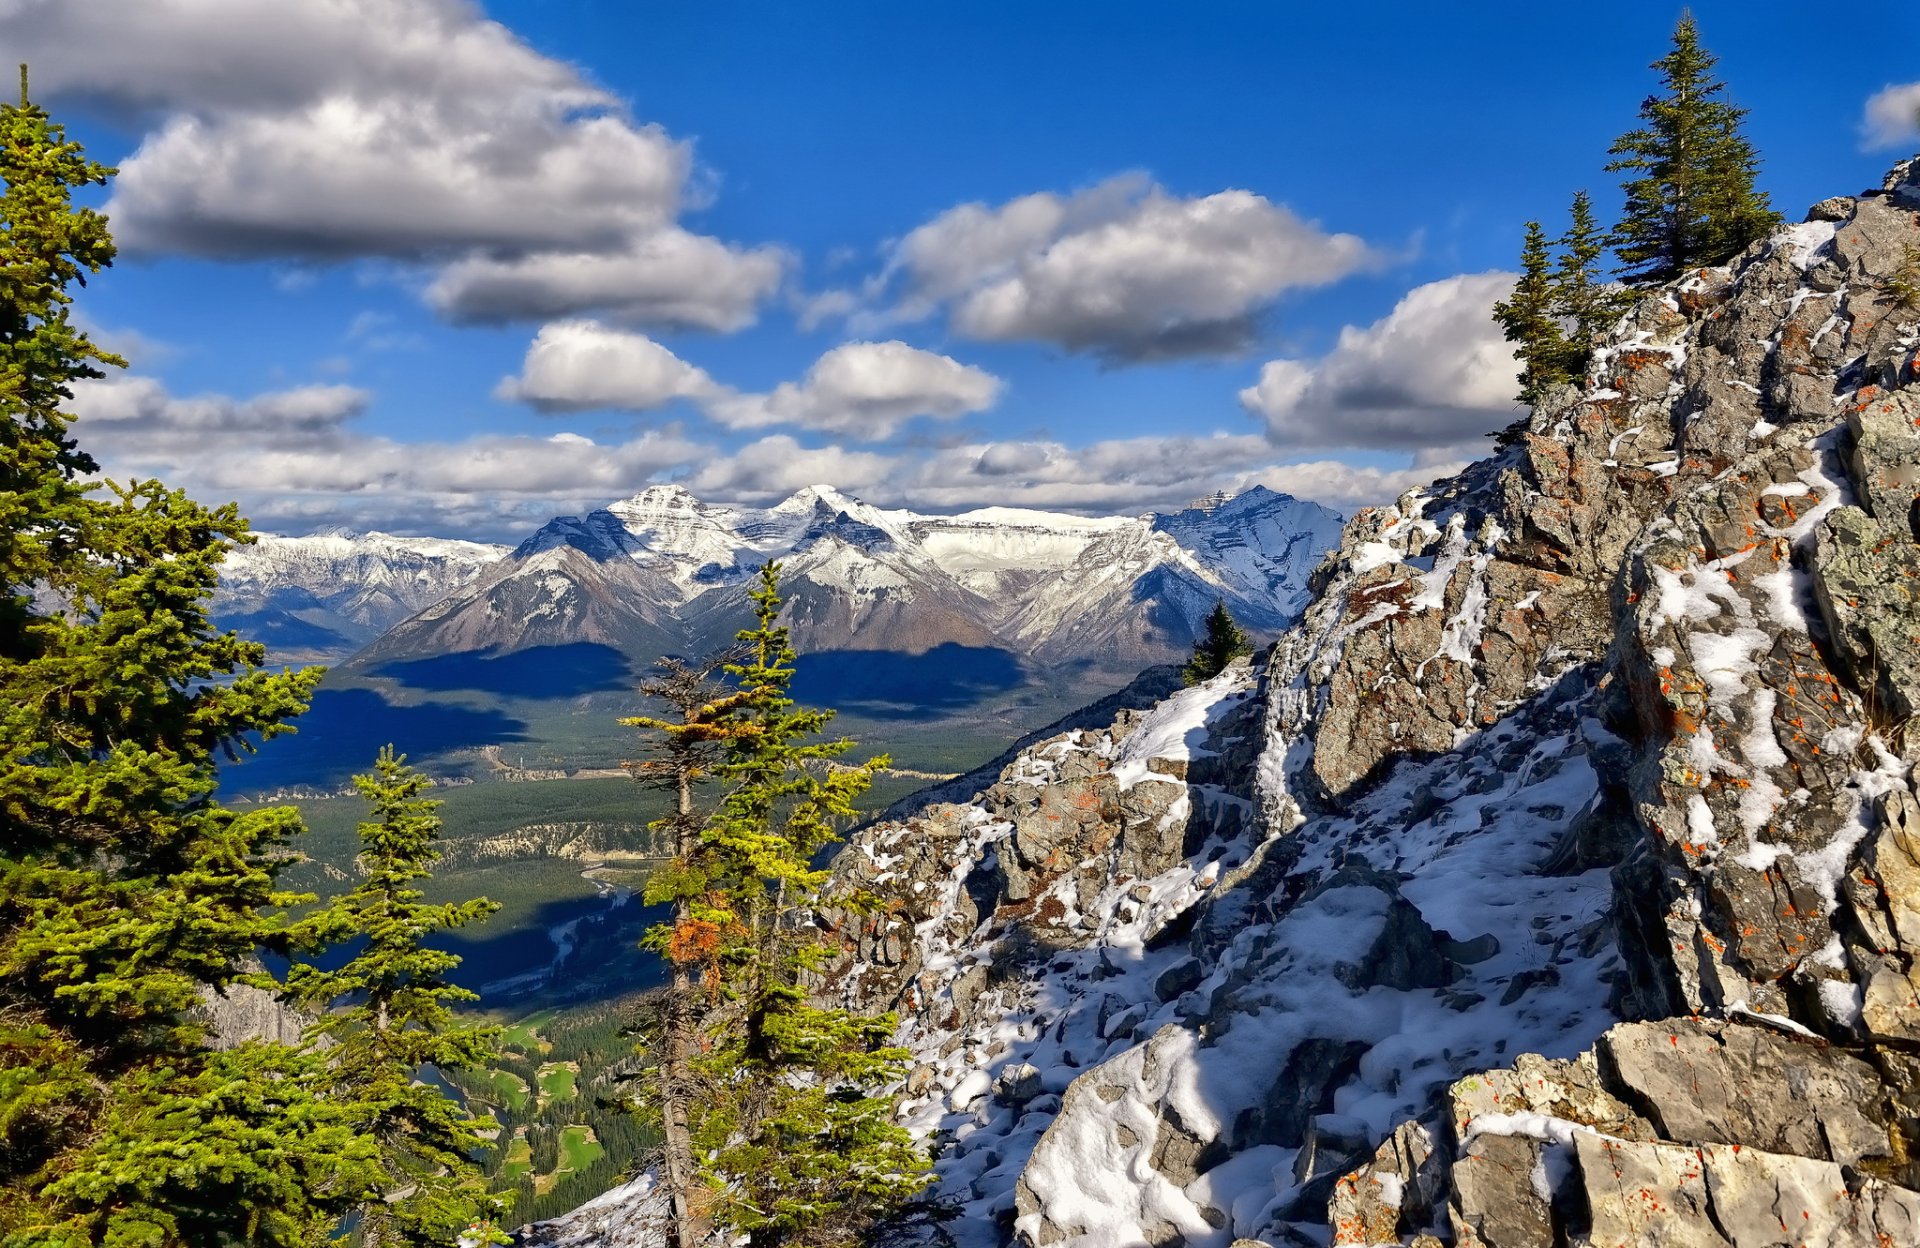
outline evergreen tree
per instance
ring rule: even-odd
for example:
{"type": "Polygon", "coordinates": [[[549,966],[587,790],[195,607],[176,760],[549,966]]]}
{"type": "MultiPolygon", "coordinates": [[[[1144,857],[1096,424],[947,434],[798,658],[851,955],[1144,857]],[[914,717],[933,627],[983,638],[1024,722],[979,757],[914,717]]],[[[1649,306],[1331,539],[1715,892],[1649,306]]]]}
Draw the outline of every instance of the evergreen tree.
{"type": "Polygon", "coordinates": [[[1611,148],[1608,171],[1632,174],[1623,185],[1626,197],[1625,214],[1610,239],[1627,280],[1656,284],[1672,280],[1695,268],[1723,263],[1775,228],[1782,219],[1755,184],[1759,159],[1739,129],[1747,111],[1720,99],[1726,85],[1710,76],[1717,59],[1700,46],[1696,22],[1687,14],[1674,31],[1672,51],[1651,66],[1661,74],[1663,91],[1646,99],[1639,110],[1643,126],[1620,137],[1611,148]]]}
{"type": "Polygon", "coordinates": [[[71,204],[74,189],[105,184],[114,171],[90,160],[26,94],[23,68],[21,101],[0,113],[0,547],[0,1241],[12,1248],[46,1245],[310,1244],[372,1180],[371,1148],[315,1089],[323,1064],[287,1046],[254,1042],[216,1051],[195,1014],[205,995],[246,979],[255,950],[283,943],[273,912],[294,899],[275,888],[275,873],[300,819],[290,808],[231,811],[215,802],[215,759],[275,733],[305,706],[320,672],[263,672],[264,647],[211,627],[206,608],[224,552],[251,538],[233,507],[205,508],[151,480],[115,486],[105,498],[87,480],[98,468],[69,435],[72,384],[120,364],[70,321],[70,289],[110,265],[115,251],[102,216],[71,204]]]}
{"type": "MultiPolygon", "coordinates": [[[[854,742],[818,739],[834,713],[797,706],[788,694],[796,656],[779,615],[778,564],[768,564],[755,591],[756,626],[740,633],[745,656],[725,666],[741,694],[729,708],[718,775],[729,790],[699,831],[698,894],[687,910],[693,929],[669,925],[653,939],[682,945],[674,960],[699,961],[706,969],[709,997],[702,1052],[693,1064],[704,1088],[690,1125],[715,1224],[758,1245],[848,1245],[925,1186],[928,1159],[892,1117],[892,1098],[884,1090],[904,1076],[905,1051],[888,1044],[898,1020],[892,1015],[864,1017],[811,1004],[806,978],[827,956],[813,919],[828,872],[815,862],[886,761],[883,756],[854,767],[835,762],[854,742]]],[[[864,899],[835,897],[835,905],[860,910],[864,899]]]]}
{"type": "Polygon", "coordinates": [[[1221,673],[1234,659],[1252,654],[1252,642],[1232,616],[1221,598],[1206,618],[1204,635],[1194,643],[1192,656],[1182,671],[1183,680],[1189,686],[1199,684],[1221,673]]]}
{"type": "Polygon", "coordinates": [[[1569,230],[1559,239],[1560,255],[1552,277],[1551,310],[1564,329],[1567,348],[1560,370],[1575,382],[1586,375],[1595,340],[1610,329],[1624,311],[1624,293],[1601,279],[1599,263],[1606,247],[1605,236],[1593,214],[1590,196],[1583,190],[1576,193],[1571,204],[1569,230]]]}
{"type": "Polygon", "coordinates": [[[448,980],[460,957],[425,945],[431,936],[482,920],[499,908],[487,899],[428,905],[418,885],[438,859],[439,802],[422,796],[432,783],[387,746],[378,756],[373,772],[354,777],[355,786],[371,805],[372,820],[359,824],[361,883],[297,925],[294,936],[309,952],[356,941],[358,948],[345,964],[330,971],[311,961],[294,964],[286,979],[286,995],[319,1014],[307,1035],[326,1044],[328,1096],[346,1108],[356,1132],[378,1143],[382,1180],[359,1206],[364,1243],[450,1246],[457,1238],[482,1239],[505,1202],[485,1184],[476,1155],[489,1145],[482,1133],[498,1127],[492,1119],[474,1115],[422,1075],[431,1070],[451,1074],[488,1067],[498,1056],[498,1027],[457,1023],[452,1007],[478,997],[448,980]]]}
{"type": "Polygon", "coordinates": [[[1515,400],[1530,406],[1540,403],[1550,392],[1573,379],[1567,368],[1569,346],[1559,320],[1552,260],[1544,231],[1538,221],[1528,221],[1526,227],[1521,262],[1521,274],[1509,299],[1494,304],[1494,317],[1502,327],[1507,340],[1516,344],[1516,356],[1521,366],[1521,388],[1515,400]]]}
{"type": "Polygon", "coordinates": [[[674,1244],[687,1248],[702,1242],[708,1230],[691,1137],[696,1108],[706,1093],[696,1068],[703,1007],[701,987],[717,995],[730,919],[709,905],[709,856],[700,838],[702,820],[695,803],[694,787],[717,768],[725,741],[743,730],[738,719],[750,692],[727,690],[714,678],[727,659],[718,657],[697,665],[674,659],[663,660],[641,692],[666,703],[676,718],[638,716],[620,720],[623,725],[649,731],[650,757],[627,764],[642,782],[674,793],[673,810],[648,828],[672,847],[672,858],[649,875],[642,895],[648,904],[672,906],[672,919],[651,929],[643,943],[663,956],[671,977],[658,1002],[658,1017],[645,1046],[649,1063],[640,1107],[658,1122],[663,1137],[661,1177],[674,1213],[674,1244]]]}

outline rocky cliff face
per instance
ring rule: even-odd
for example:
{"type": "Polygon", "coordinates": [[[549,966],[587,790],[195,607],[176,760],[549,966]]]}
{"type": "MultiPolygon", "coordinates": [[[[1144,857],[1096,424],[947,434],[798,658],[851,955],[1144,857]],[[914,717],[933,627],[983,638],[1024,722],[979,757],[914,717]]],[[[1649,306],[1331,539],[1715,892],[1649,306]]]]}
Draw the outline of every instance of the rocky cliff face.
{"type": "Polygon", "coordinates": [[[983,793],[866,828],[840,856],[840,879],[886,898],[887,914],[838,920],[843,952],[821,991],[867,1009],[898,1008],[915,1061],[900,1112],[937,1146],[938,1193],[956,1209],[926,1239],[955,1245],[1606,1245],[1900,1245],[1920,1243],[1920,822],[1910,725],[1919,694],[1920,310],[1900,298],[1920,250],[1920,162],[1898,167],[1879,191],[1817,204],[1806,223],[1640,301],[1599,355],[1589,384],[1546,403],[1494,456],[1452,480],[1356,517],[1314,581],[1314,603],[1257,667],[1027,747],[983,793]]]}

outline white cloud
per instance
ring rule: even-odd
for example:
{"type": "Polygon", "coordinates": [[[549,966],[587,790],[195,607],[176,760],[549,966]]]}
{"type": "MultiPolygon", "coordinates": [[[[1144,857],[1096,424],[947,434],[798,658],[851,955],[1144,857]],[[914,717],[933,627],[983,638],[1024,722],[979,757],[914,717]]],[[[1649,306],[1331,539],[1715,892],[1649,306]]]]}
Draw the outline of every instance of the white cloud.
{"type": "Polygon", "coordinates": [[[1405,490],[1458,470],[1480,447],[1421,455],[1408,467],[1363,466],[1330,459],[1299,463],[1274,463],[1274,447],[1260,436],[1217,433],[1203,436],[1152,436],[1107,440],[1075,448],[1044,440],[978,443],[946,449],[920,461],[902,460],[893,474],[866,497],[871,501],[941,512],[990,505],[1024,506],[1105,514],[1177,509],[1220,488],[1235,494],[1258,484],[1343,510],[1390,501],[1405,490]]]}
{"type": "Polygon", "coordinates": [[[310,386],[240,398],[222,395],[174,396],[153,378],[119,377],[75,386],[76,434],[112,479],[156,476],[206,502],[234,500],[260,527],[295,532],[330,523],[496,539],[512,538],[554,514],[597,506],[713,458],[714,447],[690,440],[677,428],[651,430],[623,442],[601,443],[570,432],[548,436],[484,435],[451,441],[401,442],[354,428],[371,400],[366,392],[345,386],[310,386]]]}
{"type": "Polygon", "coordinates": [[[1861,128],[1865,147],[1870,150],[1912,145],[1920,136],[1920,82],[1887,86],[1873,95],[1865,104],[1861,128]]]}
{"type": "Polygon", "coordinates": [[[489,434],[454,440],[404,443],[357,429],[371,396],[348,386],[310,386],[249,396],[175,396],[151,378],[123,377],[76,386],[77,433],[112,478],[156,476],[206,502],[234,501],[263,529],[297,533],[330,524],[513,541],[554,515],[587,511],[661,480],[681,480],[705,499],[759,504],[821,481],[876,503],[941,512],[988,505],[1020,505],[1098,513],[1175,509],[1220,487],[1236,491],[1260,484],[1342,508],[1380,502],[1458,466],[1452,448],[1420,457],[1408,468],[1359,467],[1335,460],[1275,464],[1271,444],[1254,434],[1112,439],[1077,448],[1042,440],[971,443],[923,455],[808,446],[789,433],[770,434],[729,453],[668,426],[625,440],[600,441],[567,431],[541,437],[489,434]]]}
{"type": "Polygon", "coordinates": [[[944,449],[914,466],[898,483],[899,495],[912,505],[937,510],[996,504],[1130,512],[1183,504],[1216,488],[1223,477],[1247,470],[1271,457],[1272,448],[1257,435],[1114,438],[1079,448],[1042,440],[978,443],[944,449]]]}
{"type": "Polygon", "coordinates": [[[137,4],[51,0],[0,0],[0,39],[32,63],[39,95],[80,97],[151,128],[121,169],[108,209],[118,241],[131,251],[321,263],[370,258],[451,265],[431,287],[433,305],[456,320],[544,319],[598,310],[629,324],[730,330],[746,325],[782,281],[787,261],[778,249],[742,249],[685,232],[675,221],[688,200],[693,161],[689,145],[629,116],[622,102],[571,66],[538,53],[468,0],[142,0],[137,4]]]}
{"type": "Polygon", "coordinates": [[[791,263],[787,252],[775,247],[741,249],[673,227],[635,238],[628,246],[608,254],[589,251],[545,252],[511,258],[472,255],[448,265],[426,291],[427,302],[454,323],[482,323],[567,316],[594,310],[617,322],[650,327],[732,331],[752,325],[760,305],[778,289],[791,263]]]}
{"type": "MultiPolygon", "coordinates": [[[[892,306],[868,315],[873,323],[923,317],[946,305],[956,331],[981,340],[1038,340],[1115,361],[1230,353],[1251,343],[1264,310],[1286,290],[1329,284],[1372,262],[1374,256],[1357,236],[1327,233],[1284,207],[1243,189],[1180,199],[1136,174],[1119,177],[1068,197],[1042,192],[992,207],[977,203],[957,206],[913,231],[895,246],[885,271],[864,292],[871,302],[900,287],[892,306]]],[[[828,291],[823,306],[845,301],[846,292],[828,291]]]]}
{"type": "Polygon", "coordinates": [[[1492,304],[1510,292],[1513,274],[1492,272],[1452,277],[1417,287],[1405,295],[1388,315],[1366,328],[1344,327],[1333,352],[1315,361],[1277,360],[1264,365],[1256,384],[1239,392],[1242,405],[1262,419],[1274,444],[1301,447],[1364,447],[1403,450],[1459,444],[1509,423],[1519,412],[1513,400],[1519,370],[1511,346],[1491,317],[1492,304]]]}
{"type": "Polygon", "coordinates": [[[1321,503],[1349,513],[1361,507],[1389,503],[1405,491],[1460,471],[1471,461],[1470,454],[1483,454],[1486,448],[1470,448],[1469,455],[1455,452],[1441,458],[1418,457],[1413,465],[1401,468],[1351,465],[1335,459],[1274,465],[1252,471],[1231,480],[1227,487],[1232,493],[1257,485],[1321,503]]]}
{"type": "Polygon", "coordinates": [[[728,455],[712,460],[686,483],[696,495],[728,501],[757,502],[786,496],[808,485],[826,483],[849,492],[883,498],[888,492],[883,483],[900,466],[898,458],[876,453],[850,451],[840,447],[805,448],[788,434],[766,436],[728,455]]]}
{"type": "Polygon", "coordinates": [[[981,369],[898,341],[845,343],[820,356],[801,381],[782,383],[768,394],[744,393],[727,388],[647,336],[587,320],[559,322],[544,327],[529,348],[519,376],[503,379],[495,392],[498,397],[523,401],[547,413],[602,409],[644,412],[680,399],[693,400],[717,423],[738,430],[785,425],[869,441],[887,439],[905,423],[919,417],[943,419],[983,410],[999,396],[1001,381],[981,369]]]}
{"type": "Polygon", "coordinates": [[[607,328],[595,320],[561,321],[543,327],[529,347],[519,376],[503,379],[495,392],[498,397],[523,401],[546,413],[606,408],[638,412],[656,408],[680,398],[707,398],[718,394],[719,388],[706,373],[642,334],[607,328]]]}
{"type": "Polygon", "coordinates": [[[834,347],[812,365],[803,381],[782,383],[770,393],[726,395],[709,404],[709,415],[735,429],[790,425],[867,440],[885,439],[913,417],[951,418],[989,408],[1001,392],[1001,381],[982,369],[897,341],[855,342],[834,347]]]}
{"type": "Polygon", "coordinates": [[[108,446],[123,453],[154,449],[165,453],[177,448],[206,454],[210,438],[262,437],[296,445],[330,437],[365,411],[371,396],[363,390],[343,385],[314,385],[267,393],[243,400],[217,394],[175,398],[155,379],[136,376],[117,376],[75,384],[71,409],[86,431],[102,430],[108,446]]]}

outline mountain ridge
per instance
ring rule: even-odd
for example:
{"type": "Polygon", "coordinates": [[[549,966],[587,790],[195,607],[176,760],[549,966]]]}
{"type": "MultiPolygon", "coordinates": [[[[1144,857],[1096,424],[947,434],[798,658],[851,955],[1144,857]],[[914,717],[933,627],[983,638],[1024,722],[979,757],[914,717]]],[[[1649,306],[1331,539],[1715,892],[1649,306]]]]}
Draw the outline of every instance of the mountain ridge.
{"type": "Polygon", "coordinates": [[[704,502],[679,485],[660,485],[582,516],[556,517],[452,594],[396,624],[353,661],[364,668],[437,654],[593,642],[642,658],[718,649],[746,619],[745,590],[759,565],[777,558],[783,565],[788,621],[802,650],[889,650],[918,655],[944,644],[1000,649],[1045,666],[1086,661],[1132,669],[1176,656],[1190,645],[1213,602],[1223,598],[1250,629],[1277,632],[1304,598],[1306,580],[1338,530],[1339,517],[1329,509],[1257,487],[1226,504],[1236,531],[1228,533],[1195,509],[1166,516],[1088,518],[1020,509],[990,508],[943,517],[879,508],[826,486],[810,486],[768,507],[738,508],[704,502]]]}

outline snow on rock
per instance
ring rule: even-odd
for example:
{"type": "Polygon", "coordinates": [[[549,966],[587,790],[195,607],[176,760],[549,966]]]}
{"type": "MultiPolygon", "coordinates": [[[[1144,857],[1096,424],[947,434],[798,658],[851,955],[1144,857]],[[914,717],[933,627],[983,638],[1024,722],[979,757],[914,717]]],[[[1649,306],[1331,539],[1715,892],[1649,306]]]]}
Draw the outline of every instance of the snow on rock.
{"type": "Polygon", "coordinates": [[[300,538],[260,533],[254,543],[232,549],[222,565],[214,609],[219,619],[267,642],[278,658],[339,658],[393,624],[465,587],[508,551],[506,547],[447,539],[406,537],[331,529],[300,538]]]}
{"type": "Polygon", "coordinates": [[[1453,479],[1356,516],[1312,581],[1313,599],[1260,663],[1140,710],[1031,744],[973,797],[867,827],[836,863],[839,886],[876,892],[878,913],[826,915],[843,946],[819,991],[865,1010],[897,1009],[914,1065],[900,1093],[900,1118],[935,1149],[936,1194],[957,1211],[940,1232],[954,1246],[1269,1245],[1920,1244],[1920,806],[1910,769],[1920,751],[1920,533],[1920,316],[1886,288],[1920,237],[1920,161],[1896,167],[1883,194],[1823,201],[1812,220],[1639,300],[1596,356],[1593,372],[1504,433],[1496,454],[1453,479]]]}

